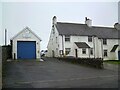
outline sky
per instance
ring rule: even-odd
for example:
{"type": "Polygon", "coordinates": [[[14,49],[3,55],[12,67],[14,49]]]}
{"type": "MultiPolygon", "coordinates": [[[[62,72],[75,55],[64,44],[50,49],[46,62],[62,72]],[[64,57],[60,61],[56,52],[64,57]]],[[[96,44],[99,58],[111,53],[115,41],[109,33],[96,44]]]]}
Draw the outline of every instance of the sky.
{"type": "Polygon", "coordinates": [[[118,7],[118,21],[120,24],[120,2],[119,0],[118,7]]]}
{"type": "Polygon", "coordinates": [[[6,1],[0,3],[0,44],[1,45],[5,44],[4,43],[4,29],[6,28],[8,32],[7,35],[7,44],[9,44],[10,39],[24,28],[27,26],[42,39],[41,45],[41,49],[47,49],[47,45],[48,43],[51,30],[52,26],[52,18],[53,16],[57,16],[57,21],[60,22],[64,22],[81,23],[85,24],[85,17],[92,19],[92,25],[95,26],[106,26],[113,27],[114,23],[118,22],[118,4],[117,0],[116,2],[26,2],[15,2],[15,0],[12,1],[14,2],[10,2],[6,0],[6,1]]]}

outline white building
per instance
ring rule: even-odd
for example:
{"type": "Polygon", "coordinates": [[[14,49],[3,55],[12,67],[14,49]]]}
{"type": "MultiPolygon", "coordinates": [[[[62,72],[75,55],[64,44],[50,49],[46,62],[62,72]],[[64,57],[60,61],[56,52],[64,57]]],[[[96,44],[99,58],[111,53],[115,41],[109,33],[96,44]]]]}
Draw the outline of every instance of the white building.
{"type": "Polygon", "coordinates": [[[40,59],[40,43],[41,39],[32,31],[31,30],[29,27],[25,27],[24,29],[12,38],[11,37],[12,52],[12,58],[15,59],[40,59]]]}
{"type": "Polygon", "coordinates": [[[119,44],[120,38],[118,34],[120,33],[120,24],[116,23],[114,26],[114,28],[108,27],[104,27],[92,26],[92,20],[91,20],[86,17],[85,20],[85,24],[71,23],[57,22],[57,19],[55,15],[53,18],[53,23],[51,32],[47,48],[48,48],[48,51],[47,56],[50,57],[57,57],[70,56],[84,58],[102,58],[105,60],[116,60],[120,59],[120,49],[119,44]]]}

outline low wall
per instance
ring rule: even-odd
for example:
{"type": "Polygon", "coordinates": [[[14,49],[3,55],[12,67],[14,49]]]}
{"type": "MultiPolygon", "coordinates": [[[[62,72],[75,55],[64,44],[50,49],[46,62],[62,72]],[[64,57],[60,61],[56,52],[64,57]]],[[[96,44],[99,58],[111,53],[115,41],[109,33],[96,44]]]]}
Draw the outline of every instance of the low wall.
{"type": "MultiPolygon", "coordinates": [[[[1,77],[4,76],[4,73],[6,65],[7,59],[13,58],[12,57],[12,49],[10,45],[6,46],[2,46],[0,47],[1,53],[1,60],[2,68],[2,72],[1,77]]],[[[2,82],[2,81],[1,80],[1,82],[2,82]]]]}
{"type": "Polygon", "coordinates": [[[6,46],[2,46],[2,63],[5,63],[7,59],[13,58],[12,57],[12,49],[10,45],[6,46]]]}
{"type": "Polygon", "coordinates": [[[66,57],[62,58],[57,58],[60,60],[73,63],[78,64],[87,65],[93,67],[102,69],[103,67],[103,59],[99,58],[71,58],[66,57]]]}

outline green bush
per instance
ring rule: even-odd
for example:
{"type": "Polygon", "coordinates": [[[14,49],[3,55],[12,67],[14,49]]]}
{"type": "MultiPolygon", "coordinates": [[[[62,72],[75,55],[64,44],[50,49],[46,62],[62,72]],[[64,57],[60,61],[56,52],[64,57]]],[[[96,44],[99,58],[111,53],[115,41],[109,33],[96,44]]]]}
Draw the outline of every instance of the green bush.
{"type": "Polygon", "coordinates": [[[91,66],[93,67],[102,69],[103,67],[103,59],[99,58],[74,58],[62,57],[64,58],[59,57],[58,59],[63,61],[70,62],[76,64],[81,64],[91,66]]]}

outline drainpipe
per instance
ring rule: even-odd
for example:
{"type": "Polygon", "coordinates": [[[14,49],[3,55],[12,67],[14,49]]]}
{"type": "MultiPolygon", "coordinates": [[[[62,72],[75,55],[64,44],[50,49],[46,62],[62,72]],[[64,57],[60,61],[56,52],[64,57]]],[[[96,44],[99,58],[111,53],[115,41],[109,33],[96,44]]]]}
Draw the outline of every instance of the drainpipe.
{"type": "Polygon", "coordinates": [[[95,57],[95,36],[93,36],[93,41],[94,53],[94,59],[95,57]]]}
{"type": "Polygon", "coordinates": [[[64,57],[64,44],[63,35],[61,35],[62,37],[62,46],[63,52],[62,53],[64,57]]]}
{"type": "Polygon", "coordinates": [[[103,58],[103,42],[102,44],[103,40],[101,38],[101,48],[102,60],[103,58]]]}
{"type": "Polygon", "coordinates": [[[89,57],[90,59],[90,49],[92,48],[88,48],[89,57]]]}
{"type": "Polygon", "coordinates": [[[7,44],[7,29],[5,29],[5,47],[7,44]]]}

